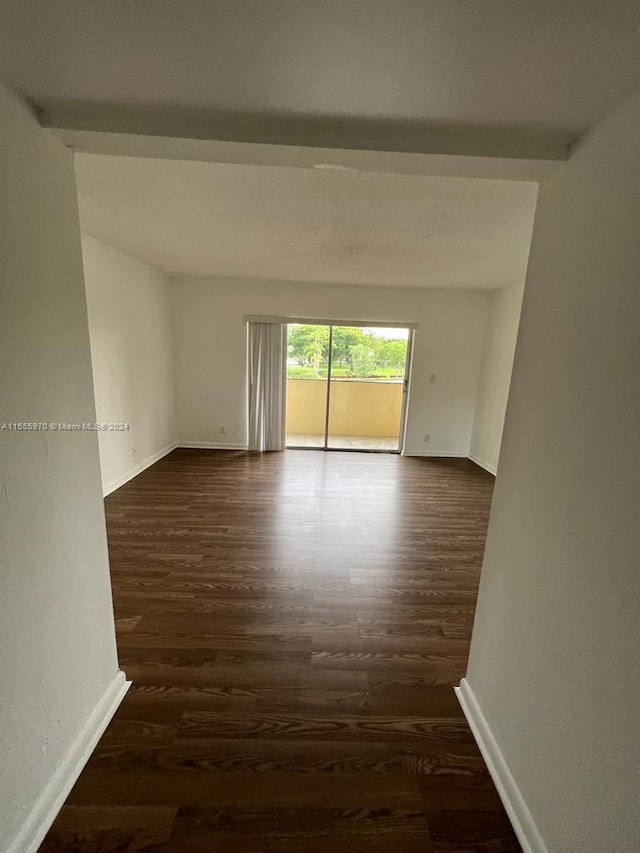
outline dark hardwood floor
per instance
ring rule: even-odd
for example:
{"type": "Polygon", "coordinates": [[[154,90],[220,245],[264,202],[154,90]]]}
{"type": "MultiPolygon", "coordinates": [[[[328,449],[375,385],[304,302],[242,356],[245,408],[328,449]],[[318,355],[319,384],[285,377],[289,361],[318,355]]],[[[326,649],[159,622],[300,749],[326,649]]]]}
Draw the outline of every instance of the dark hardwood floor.
{"type": "Polygon", "coordinates": [[[41,848],[42,853],[299,853],[428,853],[432,851],[520,851],[519,846],[451,688],[464,675],[494,478],[466,460],[438,460],[382,455],[296,451],[261,455],[238,452],[176,450],[105,500],[120,662],[133,685],[81,776],[41,848]]]}

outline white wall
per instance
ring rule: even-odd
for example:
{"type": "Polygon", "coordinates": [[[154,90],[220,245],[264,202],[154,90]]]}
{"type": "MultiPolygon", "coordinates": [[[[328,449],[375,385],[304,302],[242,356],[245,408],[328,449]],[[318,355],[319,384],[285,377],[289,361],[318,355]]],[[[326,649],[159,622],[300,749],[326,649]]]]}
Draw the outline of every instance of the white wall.
{"type": "Polygon", "coordinates": [[[509,390],[521,308],[524,283],[497,290],[492,294],[482,359],[469,457],[495,474],[497,470],[505,415],[509,390]]]}
{"type": "MultiPolygon", "coordinates": [[[[34,836],[28,820],[38,824],[51,804],[52,791],[61,789],[69,757],[94,713],[118,679],[97,440],[94,432],[0,432],[0,506],[2,553],[0,600],[0,850],[26,853],[34,836]]],[[[95,415],[77,207],[71,154],[60,141],[44,130],[17,100],[0,86],[0,279],[1,307],[0,362],[3,372],[0,422],[93,422],[95,415]]]]}
{"type": "Polygon", "coordinates": [[[255,314],[329,319],[419,323],[415,339],[411,393],[405,447],[409,454],[468,455],[489,293],[481,292],[232,281],[219,279],[179,278],[174,280],[174,324],[176,412],[179,441],[244,447],[246,440],[246,327],[242,316],[255,314]],[[227,425],[227,435],[220,435],[220,424],[227,425]],[[432,435],[429,443],[424,443],[424,433],[432,435]],[[436,382],[430,382],[430,374],[435,374],[436,382]]]}
{"type": "Polygon", "coordinates": [[[130,479],[171,449],[175,438],[173,395],[173,353],[171,323],[171,286],[167,277],[155,268],[136,260],[89,236],[83,234],[82,241],[97,419],[100,423],[123,423],[131,425],[129,431],[105,431],[98,434],[103,487],[105,495],[130,479]]]}
{"type": "Polygon", "coordinates": [[[550,853],[597,851],[635,853],[640,847],[640,669],[640,229],[640,91],[588,134],[567,164],[541,185],[511,390],[468,671],[468,682],[550,853]]]}

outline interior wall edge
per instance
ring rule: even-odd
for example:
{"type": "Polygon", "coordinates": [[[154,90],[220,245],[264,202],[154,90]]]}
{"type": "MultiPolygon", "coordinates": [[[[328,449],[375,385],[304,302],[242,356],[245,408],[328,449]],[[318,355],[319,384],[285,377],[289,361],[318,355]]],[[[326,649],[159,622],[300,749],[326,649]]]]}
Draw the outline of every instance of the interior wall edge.
{"type": "Polygon", "coordinates": [[[168,277],[156,267],[130,255],[104,240],[82,233],[81,238],[96,415],[97,422],[127,424],[127,431],[97,431],[103,496],[122,485],[165,454],[177,437],[173,374],[174,358],[171,287],[168,277]]]}
{"type": "Polygon", "coordinates": [[[45,787],[8,849],[5,853],[36,853],[39,847],[96,746],[127,692],[132,682],[126,680],[125,672],[118,670],[60,765],[45,787]]]}
{"type": "Polygon", "coordinates": [[[470,452],[468,455],[468,458],[477,465],[481,467],[490,473],[494,476],[497,476],[497,467],[489,462],[470,452]]]}
{"type": "Polygon", "coordinates": [[[537,827],[524,798],[497,742],[470,683],[467,678],[463,678],[459,686],[454,688],[456,695],[492,778],[524,853],[550,853],[537,827]]]}
{"type": "Polygon", "coordinates": [[[125,484],[179,446],[178,442],[174,441],[149,456],[123,474],[104,484],[103,489],[103,497],[107,496],[125,484]]]}

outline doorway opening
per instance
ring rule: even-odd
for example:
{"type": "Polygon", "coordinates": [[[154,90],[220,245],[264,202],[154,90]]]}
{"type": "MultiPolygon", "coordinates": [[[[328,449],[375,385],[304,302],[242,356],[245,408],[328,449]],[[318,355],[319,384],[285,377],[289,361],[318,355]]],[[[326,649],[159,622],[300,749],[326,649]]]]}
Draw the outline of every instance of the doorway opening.
{"type": "Polygon", "coordinates": [[[407,400],[409,367],[413,332],[408,328],[373,326],[289,323],[287,327],[287,379],[286,444],[288,448],[361,451],[399,453],[402,447],[407,400]]]}

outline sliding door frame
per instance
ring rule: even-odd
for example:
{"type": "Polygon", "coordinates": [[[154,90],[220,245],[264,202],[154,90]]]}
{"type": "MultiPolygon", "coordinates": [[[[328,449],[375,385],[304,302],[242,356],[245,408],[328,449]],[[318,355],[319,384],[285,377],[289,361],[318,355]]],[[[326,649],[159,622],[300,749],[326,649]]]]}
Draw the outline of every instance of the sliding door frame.
{"type": "Polygon", "coordinates": [[[329,330],[327,373],[327,391],[325,401],[325,419],[324,442],[320,447],[287,445],[285,440],[285,449],[308,450],[318,450],[336,452],[352,452],[371,453],[402,454],[404,449],[412,357],[415,325],[385,324],[381,322],[374,323],[307,320],[297,320],[290,320],[286,323],[287,327],[292,324],[301,323],[306,325],[327,326],[329,330]],[[403,395],[397,448],[392,450],[365,448],[339,448],[329,447],[329,434],[332,360],[333,360],[333,327],[360,328],[367,327],[372,328],[376,327],[404,329],[408,331],[403,383],[403,395]]]}
{"type": "Polygon", "coordinates": [[[400,429],[397,453],[404,453],[408,407],[408,403],[413,352],[415,328],[408,328],[408,333],[407,346],[403,384],[403,397],[401,415],[400,429]]]}
{"type": "Polygon", "coordinates": [[[327,366],[327,388],[325,402],[325,419],[324,442],[322,450],[326,451],[330,449],[328,446],[328,442],[330,415],[331,381],[331,376],[333,353],[333,325],[329,325],[328,361],[327,366]]]}

